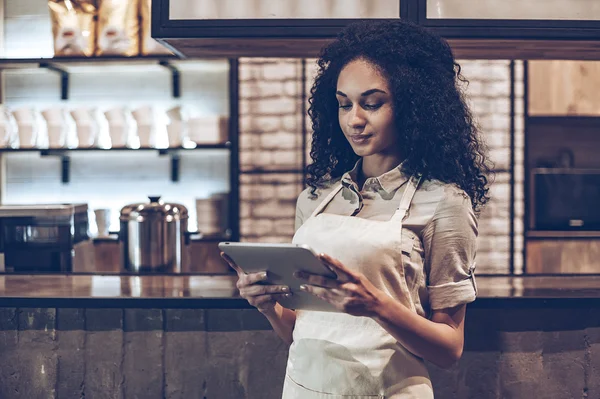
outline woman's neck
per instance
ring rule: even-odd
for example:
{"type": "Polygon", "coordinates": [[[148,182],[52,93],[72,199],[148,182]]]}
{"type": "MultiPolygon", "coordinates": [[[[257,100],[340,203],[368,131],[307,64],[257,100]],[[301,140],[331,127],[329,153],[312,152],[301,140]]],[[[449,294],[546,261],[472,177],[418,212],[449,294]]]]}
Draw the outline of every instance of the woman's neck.
{"type": "Polygon", "coordinates": [[[400,156],[390,156],[392,155],[383,156],[379,154],[373,154],[375,155],[367,156],[362,158],[362,167],[358,174],[359,184],[361,188],[365,180],[371,177],[375,177],[380,176],[396,167],[401,163],[403,158],[400,156]]]}

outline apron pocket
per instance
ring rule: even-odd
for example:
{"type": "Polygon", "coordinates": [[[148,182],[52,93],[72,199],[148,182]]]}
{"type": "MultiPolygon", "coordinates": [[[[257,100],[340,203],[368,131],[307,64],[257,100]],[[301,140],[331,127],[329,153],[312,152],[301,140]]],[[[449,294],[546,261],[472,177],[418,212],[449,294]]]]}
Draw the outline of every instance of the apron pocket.
{"type": "Polygon", "coordinates": [[[333,394],[312,390],[303,386],[295,381],[287,374],[283,392],[282,399],[385,399],[385,395],[351,395],[333,394]]]}

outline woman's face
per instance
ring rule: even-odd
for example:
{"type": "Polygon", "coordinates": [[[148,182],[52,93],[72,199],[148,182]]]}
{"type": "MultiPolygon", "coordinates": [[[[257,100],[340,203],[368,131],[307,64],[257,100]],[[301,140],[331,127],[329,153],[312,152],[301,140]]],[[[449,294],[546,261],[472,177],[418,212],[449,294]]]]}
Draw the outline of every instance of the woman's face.
{"type": "Polygon", "coordinates": [[[397,136],[394,121],[391,93],[388,82],[376,68],[373,64],[365,60],[359,59],[347,64],[341,71],[338,77],[336,97],[338,101],[339,109],[338,116],[341,129],[355,152],[358,156],[365,157],[372,155],[398,155],[397,136]]]}

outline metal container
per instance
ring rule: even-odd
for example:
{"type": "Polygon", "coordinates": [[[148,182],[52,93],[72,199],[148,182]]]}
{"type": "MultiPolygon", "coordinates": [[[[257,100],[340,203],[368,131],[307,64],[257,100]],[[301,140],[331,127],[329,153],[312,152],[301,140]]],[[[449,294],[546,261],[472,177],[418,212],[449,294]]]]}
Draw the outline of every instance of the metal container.
{"type": "Polygon", "coordinates": [[[119,237],[121,248],[121,265],[123,270],[136,273],[151,272],[163,272],[178,273],[186,270],[189,262],[188,210],[185,206],[173,203],[164,203],[160,200],[160,196],[149,196],[150,203],[138,203],[128,205],[122,208],[120,215],[120,228],[119,237]]]}

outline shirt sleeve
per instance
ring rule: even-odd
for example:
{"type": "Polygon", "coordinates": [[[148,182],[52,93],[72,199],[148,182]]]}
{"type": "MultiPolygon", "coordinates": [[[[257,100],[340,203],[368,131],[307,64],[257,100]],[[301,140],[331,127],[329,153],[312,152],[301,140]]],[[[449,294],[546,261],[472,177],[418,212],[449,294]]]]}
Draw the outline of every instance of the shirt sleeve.
{"type": "Polygon", "coordinates": [[[303,190],[298,197],[296,204],[295,221],[295,230],[296,232],[303,223],[306,219],[305,212],[306,212],[308,197],[308,189],[303,190]]]}
{"type": "Polygon", "coordinates": [[[430,304],[432,310],[448,308],[474,301],[476,297],[477,291],[474,274],[476,247],[476,240],[478,232],[476,219],[469,196],[464,191],[449,185],[445,190],[445,195],[438,205],[433,217],[425,227],[423,234],[423,240],[425,253],[424,266],[426,273],[430,304]]]}

